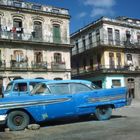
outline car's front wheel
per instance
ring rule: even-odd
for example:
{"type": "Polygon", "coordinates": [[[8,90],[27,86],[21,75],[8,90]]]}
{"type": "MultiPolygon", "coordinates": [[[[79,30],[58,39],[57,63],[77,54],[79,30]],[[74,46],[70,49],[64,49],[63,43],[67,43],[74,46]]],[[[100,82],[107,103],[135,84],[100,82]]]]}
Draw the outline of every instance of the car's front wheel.
{"type": "Polygon", "coordinates": [[[96,118],[99,120],[106,120],[110,119],[110,118],[112,114],[112,110],[111,106],[99,106],[101,107],[97,107],[95,113],[96,118]]]}
{"type": "Polygon", "coordinates": [[[23,111],[13,111],[9,113],[7,117],[7,125],[10,130],[15,131],[21,130],[25,129],[28,125],[30,120],[29,115],[23,111]]]}

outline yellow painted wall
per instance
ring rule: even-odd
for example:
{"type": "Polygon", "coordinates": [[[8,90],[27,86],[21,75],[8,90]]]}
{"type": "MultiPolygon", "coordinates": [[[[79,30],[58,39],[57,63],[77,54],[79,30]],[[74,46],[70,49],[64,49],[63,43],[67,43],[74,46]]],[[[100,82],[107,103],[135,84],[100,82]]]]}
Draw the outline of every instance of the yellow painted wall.
{"type": "Polygon", "coordinates": [[[121,66],[124,66],[124,57],[125,57],[123,52],[121,51],[116,51],[112,50],[114,51],[110,50],[112,51],[106,51],[103,53],[103,57],[102,64],[103,65],[109,66],[109,53],[111,53],[109,52],[114,53],[114,57],[115,67],[117,64],[117,53],[120,53],[121,55],[121,66]]]}

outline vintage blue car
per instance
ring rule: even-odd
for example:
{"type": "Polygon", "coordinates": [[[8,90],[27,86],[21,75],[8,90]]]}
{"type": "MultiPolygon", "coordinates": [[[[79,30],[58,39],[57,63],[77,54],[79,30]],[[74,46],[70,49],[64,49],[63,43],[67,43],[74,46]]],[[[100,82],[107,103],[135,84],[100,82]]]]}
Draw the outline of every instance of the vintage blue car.
{"type": "Polygon", "coordinates": [[[110,118],[112,113],[112,109],[122,107],[126,105],[128,100],[127,98],[128,92],[127,88],[123,87],[121,88],[103,89],[99,89],[89,81],[79,80],[61,80],[57,81],[53,80],[51,81],[43,82],[36,85],[29,95],[24,94],[22,97],[16,96],[12,97],[8,96],[4,98],[0,99],[0,122],[5,124],[12,130],[22,130],[28,126],[33,121],[37,123],[44,121],[61,118],[66,117],[78,116],[85,115],[95,114],[96,118],[99,120],[106,120],[110,118]]]}

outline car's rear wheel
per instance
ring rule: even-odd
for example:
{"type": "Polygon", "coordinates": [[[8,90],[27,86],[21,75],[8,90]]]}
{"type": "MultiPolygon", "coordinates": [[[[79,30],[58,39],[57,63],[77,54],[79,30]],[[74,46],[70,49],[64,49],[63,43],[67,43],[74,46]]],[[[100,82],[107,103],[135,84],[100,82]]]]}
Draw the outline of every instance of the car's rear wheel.
{"type": "Polygon", "coordinates": [[[28,125],[30,120],[29,115],[23,111],[13,111],[9,113],[7,117],[7,126],[8,126],[10,130],[16,131],[25,129],[28,125]]]}
{"type": "Polygon", "coordinates": [[[96,118],[99,120],[106,120],[110,119],[110,118],[112,114],[112,110],[111,106],[99,106],[101,107],[97,107],[95,113],[96,118]]]}

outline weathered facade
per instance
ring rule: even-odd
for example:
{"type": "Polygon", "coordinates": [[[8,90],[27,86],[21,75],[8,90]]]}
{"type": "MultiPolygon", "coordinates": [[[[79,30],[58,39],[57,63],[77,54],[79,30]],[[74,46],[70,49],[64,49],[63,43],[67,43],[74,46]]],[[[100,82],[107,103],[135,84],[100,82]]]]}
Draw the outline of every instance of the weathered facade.
{"type": "Polygon", "coordinates": [[[0,76],[4,81],[4,83],[8,81],[6,78],[13,78],[19,76],[23,78],[34,78],[41,77],[49,79],[71,79],[70,53],[71,49],[69,37],[69,20],[70,18],[68,10],[61,8],[57,8],[49,6],[40,5],[38,4],[25,2],[20,0],[0,0],[0,76]]]}
{"type": "Polygon", "coordinates": [[[131,94],[133,97],[140,98],[140,92],[139,94],[140,86],[140,30],[140,19],[133,19],[125,17],[119,17],[115,19],[105,18],[107,17],[102,17],[102,18],[82,28],[76,32],[71,35],[71,43],[74,44],[74,48],[72,50],[72,78],[86,79],[90,80],[98,85],[103,88],[108,88],[122,86],[128,86],[131,94]]]}

